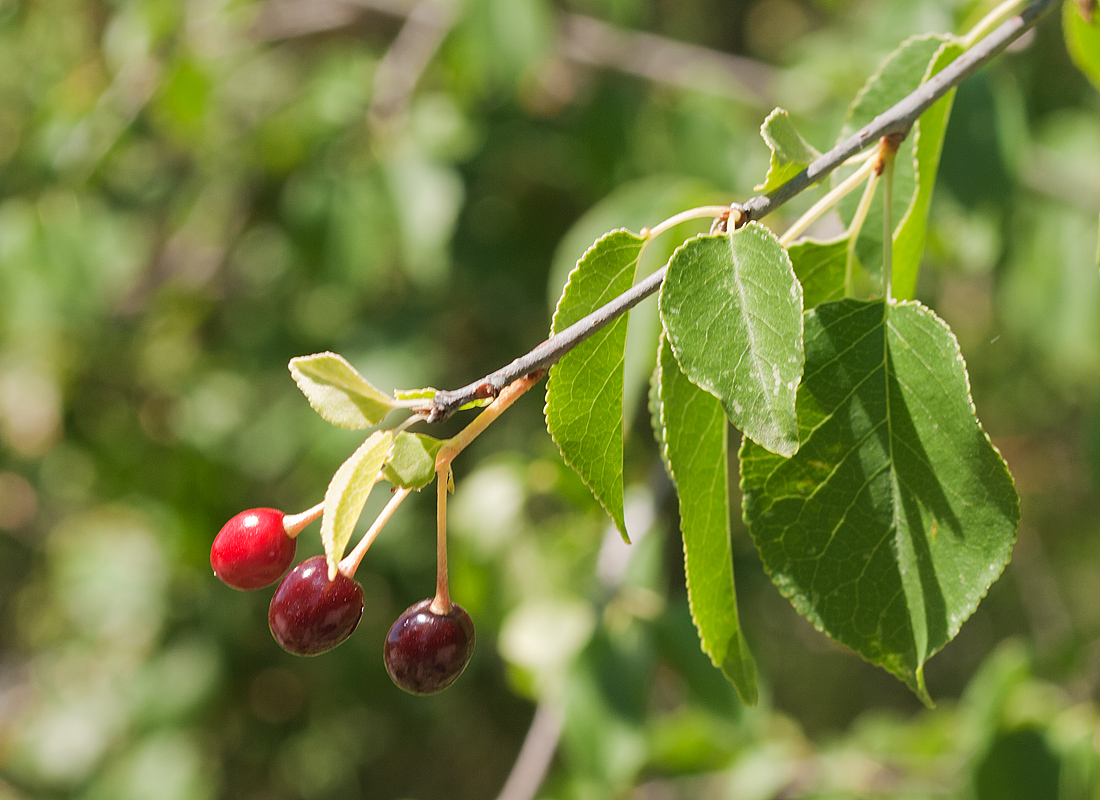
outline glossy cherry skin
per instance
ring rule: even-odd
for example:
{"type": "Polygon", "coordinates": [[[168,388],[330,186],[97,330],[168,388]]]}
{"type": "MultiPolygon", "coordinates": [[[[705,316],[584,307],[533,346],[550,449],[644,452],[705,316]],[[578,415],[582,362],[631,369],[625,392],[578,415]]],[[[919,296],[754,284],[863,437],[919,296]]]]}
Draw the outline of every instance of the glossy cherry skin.
{"type": "Polygon", "coordinates": [[[467,612],[459,606],[453,605],[449,614],[437,614],[430,609],[432,599],[426,599],[408,608],[392,626],[387,636],[384,649],[384,660],[387,670],[395,684],[407,692],[418,695],[430,695],[447,688],[458,678],[470,660],[475,644],[474,626],[467,612]]]}
{"type": "Polygon", "coordinates": [[[273,636],[282,648],[293,654],[305,656],[318,655],[334,648],[348,638],[358,625],[364,608],[362,587],[355,581],[339,572],[333,581],[328,581],[328,568],[325,556],[314,556],[302,562],[289,572],[273,595],[269,608],[269,626],[273,636]]]}
{"type": "Polygon", "coordinates": [[[230,587],[242,590],[258,589],[275,583],[292,563],[296,548],[296,540],[288,536],[283,526],[284,512],[269,508],[258,508],[239,513],[226,523],[216,537],[211,547],[210,560],[215,575],[230,587]]]}

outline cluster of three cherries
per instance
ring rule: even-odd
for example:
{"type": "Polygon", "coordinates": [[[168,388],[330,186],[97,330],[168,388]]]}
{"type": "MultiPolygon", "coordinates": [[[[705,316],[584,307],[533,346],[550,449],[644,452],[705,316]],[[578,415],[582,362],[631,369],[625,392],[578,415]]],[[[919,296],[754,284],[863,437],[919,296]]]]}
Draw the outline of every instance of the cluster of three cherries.
{"type": "MultiPolygon", "coordinates": [[[[285,576],[271,599],[268,617],[271,633],[282,648],[295,655],[312,656],[327,652],[346,640],[357,627],[363,612],[363,589],[354,579],[354,569],[339,572],[330,581],[325,556],[314,556],[298,564],[285,576]]],[[[433,694],[449,686],[461,675],[473,652],[475,638],[472,620],[462,607],[453,604],[446,610],[433,609],[431,598],[410,606],[392,626],[385,640],[384,663],[395,685],[411,693],[420,695],[433,694]]],[[[277,509],[259,508],[238,513],[219,532],[212,545],[210,559],[214,574],[229,587],[241,590],[261,589],[278,581],[294,559],[299,524],[285,524],[289,517],[277,509]]]]}

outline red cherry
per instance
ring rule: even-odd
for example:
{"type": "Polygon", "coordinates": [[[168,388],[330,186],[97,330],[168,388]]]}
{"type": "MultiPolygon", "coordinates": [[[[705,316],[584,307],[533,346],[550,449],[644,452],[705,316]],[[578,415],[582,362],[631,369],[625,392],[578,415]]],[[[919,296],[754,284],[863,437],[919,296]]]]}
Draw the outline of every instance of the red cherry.
{"type": "Polygon", "coordinates": [[[397,686],[412,694],[427,695],[441,691],[455,682],[467,665],[472,655],[475,642],[474,626],[467,612],[459,606],[453,604],[449,613],[439,615],[430,608],[432,600],[427,598],[407,609],[392,626],[387,636],[384,649],[384,661],[388,672],[397,686]]]}
{"type": "Polygon", "coordinates": [[[333,581],[328,581],[328,566],[324,556],[314,556],[302,562],[289,572],[273,595],[269,608],[269,626],[273,636],[282,648],[293,654],[306,656],[317,655],[332,649],[348,638],[358,625],[364,608],[362,587],[355,581],[339,572],[333,581]]]}
{"type": "Polygon", "coordinates": [[[259,589],[274,583],[286,570],[293,560],[296,548],[296,540],[288,535],[283,526],[284,512],[269,508],[258,508],[239,513],[226,523],[216,537],[211,547],[210,560],[215,575],[232,588],[243,590],[259,589]]]}

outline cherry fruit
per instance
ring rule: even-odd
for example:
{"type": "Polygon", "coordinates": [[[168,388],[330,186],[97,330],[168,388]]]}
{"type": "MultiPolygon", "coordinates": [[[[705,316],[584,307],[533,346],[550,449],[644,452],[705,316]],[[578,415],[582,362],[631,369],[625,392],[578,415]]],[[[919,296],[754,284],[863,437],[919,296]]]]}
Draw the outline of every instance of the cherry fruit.
{"type": "Polygon", "coordinates": [[[293,560],[297,542],[284,530],[284,512],[269,508],[258,508],[239,513],[226,523],[216,537],[211,547],[210,560],[215,575],[232,588],[243,590],[259,589],[274,583],[286,570],[293,560]]]}
{"type": "Polygon", "coordinates": [[[314,556],[297,565],[282,581],[272,598],[269,608],[269,626],[273,636],[283,649],[293,654],[307,656],[317,655],[332,649],[348,638],[358,625],[364,609],[362,586],[339,571],[334,580],[329,581],[327,563],[324,556],[314,556]]]}
{"type": "Polygon", "coordinates": [[[431,610],[432,599],[426,599],[408,608],[392,626],[387,636],[384,649],[384,660],[388,673],[397,686],[410,693],[420,695],[434,694],[450,686],[461,674],[470,660],[475,644],[474,626],[467,612],[459,606],[452,604],[450,612],[443,614],[431,610]]]}

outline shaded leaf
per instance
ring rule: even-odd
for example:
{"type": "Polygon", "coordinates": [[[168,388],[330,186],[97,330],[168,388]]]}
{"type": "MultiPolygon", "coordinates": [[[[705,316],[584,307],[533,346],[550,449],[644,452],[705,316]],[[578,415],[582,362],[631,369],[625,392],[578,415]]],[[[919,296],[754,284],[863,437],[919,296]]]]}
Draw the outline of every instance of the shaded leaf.
{"type": "Polygon", "coordinates": [[[729,419],[755,441],[774,452],[790,455],[798,449],[794,396],[803,368],[802,337],[802,290],[794,274],[788,254],[769,230],[753,222],[729,234],[697,237],[678,248],[669,263],[659,302],[660,314],[671,347],[688,379],[718,397],[729,419]]]}
{"type": "Polygon", "coordinates": [[[743,702],[754,705],[757,696],[755,664],[740,627],[736,599],[729,525],[728,473],[728,424],[719,400],[692,383],[682,372],[667,341],[662,339],[659,358],[660,427],[663,432],[666,465],[677,489],[684,548],[686,581],[692,618],[698,630],[703,649],[736,688],[743,702]]]}
{"type": "MultiPolygon", "coordinates": [[[[550,371],[545,411],[548,429],[566,461],[580,476],[609,514],[623,537],[628,541],[623,508],[623,383],[627,320],[625,314],[565,355],[550,371]]],[[[578,262],[563,292],[553,319],[552,334],[563,330],[624,292],[633,284],[637,262],[645,239],[625,230],[610,232],[597,240],[578,262]]]]}
{"type": "Polygon", "coordinates": [[[955,339],[945,324],[923,305],[844,300],[819,306],[806,316],[806,373],[797,398],[801,448],[795,457],[783,460],[749,441],[742,446],[741,461],[745,517],[769,575],[782,592],[816,627],[901,678],[925,703],[931,703],[923,681],[923,663],[954,636],[1008,562],[1019,517],[1018,499],[1008,469],[976,419],[964,364],[955,339]]]}
{"type": "Polygon", "coordinates": [[[325,495],[321,531],[321,537],[327,559],[330,581],[335,577],[338,562],[343,557],[346,547],[368,497],[391,450],[394,439],[390,431],[376,431],[341,465],[331,480],[325,495]]]}
{"type": "Polygon", "coordinates": [[[821,154],[806,142],[799,133],[790,119],[787,111],[777,107],[765,119],[760,130],[762,138],[771,150],[770,165],[764,182],[754,187],[754,191],[763,192],[770,192],[799,173],[821,154]]]}
{"type": "Polygon", "coordinates": [[[296,357],[289,362],[289,368],[296,383],[314,409],[329,423],[347,429],[362,429],[371,427],[382,421],[395,406],[393,399],[378,390],[373,386],[340,355],[329,352],[306,356],[296,357]]]}
{"type": "Polygon", "coordinates": [[[1093,4],[1091,11],[1091,19],[1086,19],[1084,10],[1086,3],[1068,1],[1063,3],[1063,31],[1067,49],[1075,65],[1092,83],[1100,91],[1100,6],[1093,4]]]}
{"type": "Polygon", "coordinates": [[[803,303],[805,308],[809,309],[821,303],[844,298],[848,240],[847,236],[825,242],[809,239],[803,240],[787,248],[794,271],[803,288],[803,303]]]}
{"type": "Polygon", "coordinates": [[[403,432],[396,436],[392,451],[383,469],[383,478],[395,486],[406,488],[421,489],[435,478],[435,458],[444,442],[424,434],[403,432]]]}

